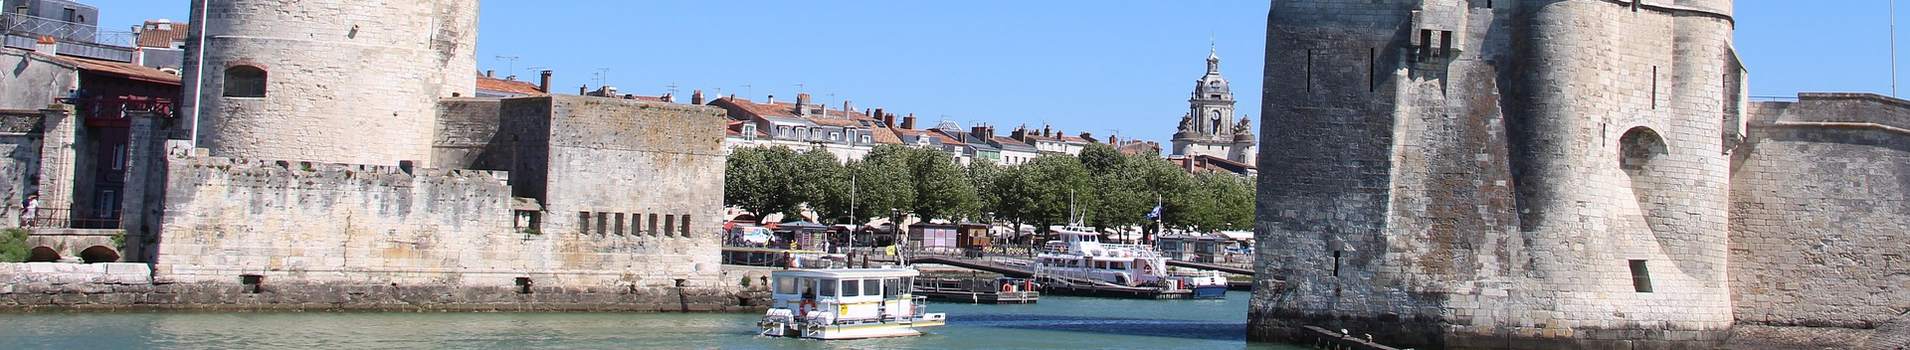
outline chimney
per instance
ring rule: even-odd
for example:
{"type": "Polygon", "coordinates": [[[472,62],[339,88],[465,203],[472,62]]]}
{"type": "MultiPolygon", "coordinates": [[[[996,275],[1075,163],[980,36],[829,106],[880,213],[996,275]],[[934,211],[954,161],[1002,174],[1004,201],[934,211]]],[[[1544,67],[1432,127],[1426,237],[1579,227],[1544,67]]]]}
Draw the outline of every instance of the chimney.
{"type": "Polygon", "coordinates": [[[978,124],[971,127],[971,132],[975,137],[986,140],[985,139],[992,136],[988,126],[984,124],[978,124]]]}
{"type": "Polygon", "coordinates": [[[882,108],[875,108],[871,116],[881,121],[884,127],[893,127],[893,120],[885,114],[885,110],[882,108]]]}
{"type": "Polygon", "coordinates": [[[1092,137],[1091,133],[1087,132],[1083,132],[1079,134],[1079,137],[1089,142],[1094,143],[1098,143],[1098,141],[1092,137]]]}
{"type": "Polygon", "coordinates": [[[579,91],[579,95],[588,95],[588,90],[587,85],[580,85],[579,91]]]}
{"type": "Polygon", "coordinates": [[[702,105],[706,104],[705,97],[701,90],[693,90],[693,94],[691,98],[691,104],[696,105],[702,105]]]}
{"type": "Polygon", "coordinates": [[[1108,144],[1115,147],[1119,147],[1120,145],[1118,137],[1118,135],[1111,135],[1108,139],[1108,144]]]}
{"type": "Polygon", "coordinates": [[[43,35],[38,38],[34,51],[42,54],[51,55],[57,55],[59,44],[55,37],[48,35],[43,35]]]}
{"type": "Polygon", "coordinates": [[[767,98],[766,103],[769,104],[775,104],[775,100],[774,95],[768,95],[767,98]]]}
{"type": "Polygon", "coordinates": [[[798,109],[802,109],[807,106],[811,104],[811,95],[807,93],[798,93],[796,104],[798,109]]]}
{"type": "Polygon", "coordinates": [[[1010,137],[1016,140],[1025,142],[1026,132],[1025,127],[1018,127],[1012,131],[1010,137]]]}
{"type": "Polygon", "coordinates": [[[892,128],[896,127],[896,118],[894,114],[890,113],[888,114],[884,114],[883,121],[884,119],[884,126],[887,127],[892,128]]]}
{"type": "Polygon", "coordinates": [[[853,106],[851,101],[845,99],[843,102],[843,106],[842,110],[845,117],[846,117],[850,114],[854,113],[853,106]]]}
{"type": "Polygon", "coordinates": [[[675,103],[673,93],[667,93],[662,96],[661,95],[660,101],[661,100],[666,103],[675,103]]]}
{"type": "Polygon", "coordinates": [[[494,78],[495,76],[495,70],[486,70],[484,74],[486,78],[494,78]]]}
{"type": "Polygon", "coordinates": [[[551,82],[552,80],[553,70],[540,70],[539,92],[550,93],[551,82]]]}
{"type": "Polygon", "coordinates": [[[915,129],[915,122],[916,118],[913,113],[909,113],[908,115],[903,118],[901,129],[908,129],[912,130],[915,129]]]}
{"type": "Polygon", "coordinates": [[[516,81],[517,76],[515,75],[508,75],[505,79],[505,80],[510,81],[516,81]]]}
{"type": "Polygon", "coordinates": [[[1041,131],[1040,135],[1043,137],[1052,137],[1053,135],[1052,129],[1051,125],[1044,125],[1044,127],[1041,131]]]}

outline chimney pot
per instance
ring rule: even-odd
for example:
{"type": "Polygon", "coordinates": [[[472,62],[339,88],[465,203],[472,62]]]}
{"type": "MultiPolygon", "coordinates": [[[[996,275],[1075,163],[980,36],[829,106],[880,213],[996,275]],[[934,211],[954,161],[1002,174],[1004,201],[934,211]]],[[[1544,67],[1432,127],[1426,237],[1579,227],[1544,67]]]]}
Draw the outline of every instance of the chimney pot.
{"type": "Polygon", "coordinates": [[[691,103],[694,105],[702,105],[706,104],[705,97],[701,90],[693,90],[693,94],[691,98],[691,103]]]}
{"type": "Polygon", "coordinates": [[[908,129],[912,130],[915,129],[915,124],[916,118],[913,113],[910,113],[903,119],[901,129],[908,129]]]}
{"type": "Polygon", "coordinates": [[[485,73],[485,77],[490,78],[496,77],[495,76],[495,70],[486,70],[485,73]]]}
{"type": "Polygon", "coordinates": [[[775,99],[774,95],[768,95],[767,98],[767,104],[775,104],[775,99]]]}
{"type": "Polygon", "coordinates": [[[811,95],[807,93],[798,93],[796,104],[800,107],[810,105],[811,101],[811,95]]]}
{"type": "Polygon", "coordinates": [[[580,85],[579,91],[579,95],[588,95],[588,89],[587,85],[580,85]]]}
{"type": "Polygon", "coordinates": [[[550,90],[553,71],[547,69],[540,71],[539,91],[548,94],[550,90]]]}

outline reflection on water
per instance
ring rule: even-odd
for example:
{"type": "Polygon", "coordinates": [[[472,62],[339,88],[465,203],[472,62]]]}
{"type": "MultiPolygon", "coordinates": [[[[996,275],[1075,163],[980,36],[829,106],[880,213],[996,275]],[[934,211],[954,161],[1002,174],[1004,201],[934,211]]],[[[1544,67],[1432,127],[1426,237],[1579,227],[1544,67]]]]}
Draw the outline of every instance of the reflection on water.
{"type": "MultiPolygon", "coordinates": [[[[931,329],[931,335],[921,337],[829,342],[756,337],[753,329],[757,314],[509,313],[74,313],[0,314],[0,349],[195,349],[218,348],[272,349],[407,348],[485,349],[545,348],[564,349],[629,348],[680,349],[712,348],[733,349],[840,349],[897,348],[957,349],[1082,349],[1161,348],[1238,349],[1249,347],[1244,342],[1247,292],[1232,292],[1225,301],[1161,301],[1047,297],[1032,305],[988,305],[932,304],[931,311],[950,313],[950,326],[931,329]]],[[[1255,349],[1292,349],[1256,344],[1255,349]]]]}

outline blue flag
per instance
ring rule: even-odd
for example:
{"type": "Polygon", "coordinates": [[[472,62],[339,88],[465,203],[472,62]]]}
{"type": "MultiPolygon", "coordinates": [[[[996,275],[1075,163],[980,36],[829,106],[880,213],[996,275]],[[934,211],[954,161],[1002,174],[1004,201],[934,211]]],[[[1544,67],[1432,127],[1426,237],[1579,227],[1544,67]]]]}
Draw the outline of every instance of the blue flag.
{"type": "Polygon", "coordinates": [[[1163,213],[1163,207],[1157,203],[1157,206],[1150,211],[1146,216],[1146,219],[1151,220],[1159,220],[1163,213]]]}

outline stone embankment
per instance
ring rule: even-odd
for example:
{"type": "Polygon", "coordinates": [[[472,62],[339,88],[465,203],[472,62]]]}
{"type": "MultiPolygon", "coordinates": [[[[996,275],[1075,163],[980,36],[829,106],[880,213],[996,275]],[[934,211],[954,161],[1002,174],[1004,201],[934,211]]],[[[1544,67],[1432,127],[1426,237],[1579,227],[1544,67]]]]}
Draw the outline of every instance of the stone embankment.
{"type": "Polygon", "coordinates": [[[474,312],[519,311],[628,312],[739,312],[761,310],[768,305],[768,292],[761,271],[725,271],[726,280],[739,285],[723,287],[651,288],[564,288],[529,285],[509,287],[466,287],[448,283],[440,285],[390,285],[251,281],[175,283],[153,278],[149,265],[141,263],[78,264],[55,263],[0,263],[0,311],[127,311],[150,310],[285,311],[451,311],[474,312]],[[750,286],[740,286],[743,279],[751,280],[750,286]]]}

